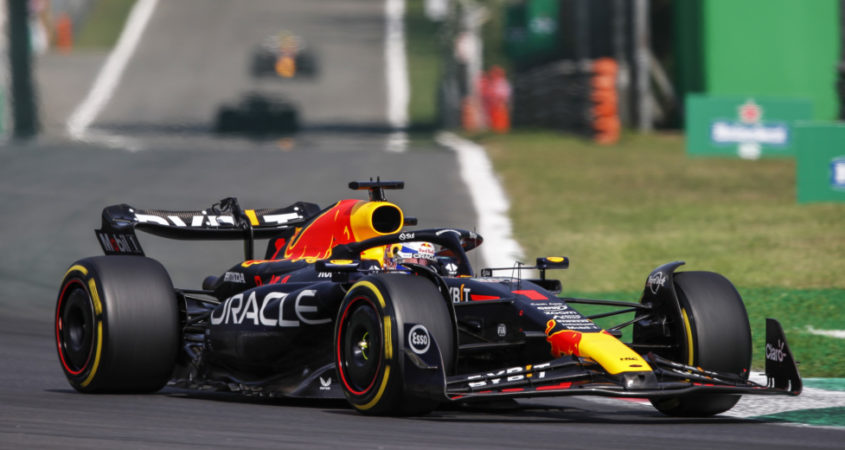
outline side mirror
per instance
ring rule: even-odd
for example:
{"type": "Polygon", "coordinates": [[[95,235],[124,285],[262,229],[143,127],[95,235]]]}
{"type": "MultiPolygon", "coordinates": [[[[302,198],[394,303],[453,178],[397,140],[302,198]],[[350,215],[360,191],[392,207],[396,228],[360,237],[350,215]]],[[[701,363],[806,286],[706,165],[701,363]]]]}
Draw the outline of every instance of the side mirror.
{"type": "Polygon", "coordinates": [[[567,269],[569,266],[569,261],[568,257],[540,257],[536,259],[536,265],[537,269],[541,270],[550,269],[567,269]]]}
{"type": "Polygon", "coordinates": [[[546,280],[546,269],[567,269],[569,266],[569,261],[568,257],[540,257],[536,259],[536,267],[539,271],[541,280],[546,280]]]}

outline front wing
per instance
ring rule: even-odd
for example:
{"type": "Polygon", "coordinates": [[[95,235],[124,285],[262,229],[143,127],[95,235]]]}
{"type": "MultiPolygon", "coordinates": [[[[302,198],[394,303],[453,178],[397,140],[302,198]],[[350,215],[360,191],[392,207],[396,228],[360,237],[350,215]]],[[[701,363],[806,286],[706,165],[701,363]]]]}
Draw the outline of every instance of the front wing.
{"type": "Polygon", "coordinates": [[[491,398],[578,395],[593,395],[617,397],[649,398],[670,397],[691,394],[730,394],[799,395],[802,389],[802,383],[794,360],[787,344],[780,324],[774,319],[767,319],[766,352],[766,369],[767,383],[763,385],[746,379],[735,374],[710,371],[667,360],[650,352],[644,357],[653,370],[611,375],[595,362],[587,358],[565,356],[542,364],[511,367],[489,372],[452,376],[445,379],[444,393],[447,401],[461,401],[486,400],[491,398]]]}
{"type": "Polygon", "coordinates": [[[449,401],[485,400],[494,397],[526,397],[576,395],[593,395],[619,397],[649,398],[666,397],[697,393],[796,395],[801,391],[776,388],[774,380],[770,377],[766,386],[734,376],[707,371],[665,360],[650,353],[645,359],[654,368],[653,372],[610,375],[594,362],[575,357],[564,357],[544,364],[509,368],[493,372],[456,376],[447,378],[446,396],[449,401]]]}

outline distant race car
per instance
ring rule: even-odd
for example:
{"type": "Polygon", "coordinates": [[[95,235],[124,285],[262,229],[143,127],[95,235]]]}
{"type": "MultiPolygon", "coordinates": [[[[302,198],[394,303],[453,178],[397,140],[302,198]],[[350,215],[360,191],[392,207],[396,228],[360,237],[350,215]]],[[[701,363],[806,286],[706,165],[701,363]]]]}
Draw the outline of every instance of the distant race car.
{"type": "Polygon", "coordinates": [[[219,108],[215,117],[214,130],[219,133],[228,134],[236,133],[257,136],[288,134],[296,133],[300,127],[299,112],[297,106],[293,103],[280,96],[264,93],[251,92],[246,94],[236,103],[224,104],[219,108]]]}
{"type": "Polygon", "coordinates": [[[302,37],[287,31],[283,31],[275,35],[269,37],[254,50],[251,62],[251,72],[254,77],[276,77],[284,79],[295,78],[311,78],[318,75],[318,69],[317,58],[313,51],[302,37]]]}
{"type": "Polygon", "coordinates": [[[566,257],[541,257],[533,267],[484,268],[476,275],[466,254],[483,242],[475,232],[450,228],[408,229],[417,222],[385,199],[384,190],[402,188],[403,182],[350,182],[351,189],[369,191],[369,200],[345,199],[323,209],[307,201],[270,209],[242,209],[235,198],[227,198],[205,210],[185,211],[141,210],[125,204],[105,207],[97,237],[106,254],[73,262],[62,280],[54,316],[59,361],[71,385],[80,392],[153,392],[169,385],[188,389],[233,391],[271,397],[346,398],[353,407],[366,414],[402,415],[427,413],[443,403],[540,396],[589,395],[648,398],[657,409],[670,416],[708,416],[731,409],[743,394],[800,394],[803,385],[779,322],[767,318],[766,355],[767,386],[750,381],[751,337],[747,314],[739,294],[727,279],[712,272],[675,272],[682,262],[664,264],[648,275],[640,301],[631,302],[559,297],[561,282],[548,276],[549,271],[568,268],[566,257]],[[175,239],[243,239],[246,259],[203,281],[201,288],[174,288],[167,271],[158,261],[145,256],[135,230],[175,239]],[[626,313],[634,317],[603,330],[592,319],[626,313]],[[580,305],[607,305],[619,310],[587,317],[575,308],[580,305]],[[254,258],[254,239],[270,239],[262,259],[254,258]],[[630,343],[620,341],[624,327],[632,327],[630,343]]]}

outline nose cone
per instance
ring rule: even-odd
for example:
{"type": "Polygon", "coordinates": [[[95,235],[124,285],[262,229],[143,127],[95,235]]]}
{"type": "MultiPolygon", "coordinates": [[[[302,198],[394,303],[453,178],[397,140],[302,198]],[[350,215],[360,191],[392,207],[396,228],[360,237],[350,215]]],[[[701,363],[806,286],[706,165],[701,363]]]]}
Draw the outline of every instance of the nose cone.
{"type": "Polygon", "coordinates": [[[626,390],[643,390],[656,389],[658,383],[655,374],[651,371],[643,371],[641,372],[627,372],[617,375],[620,377],[622,384],[626,390]]]}

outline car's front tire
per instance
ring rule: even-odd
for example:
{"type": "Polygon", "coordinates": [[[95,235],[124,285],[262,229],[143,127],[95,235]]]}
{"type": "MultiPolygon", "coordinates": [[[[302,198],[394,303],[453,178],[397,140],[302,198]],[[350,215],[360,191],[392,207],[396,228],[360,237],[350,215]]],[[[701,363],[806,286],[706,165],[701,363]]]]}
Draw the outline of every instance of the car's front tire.
{"type": "Polygon", "coordinates": [[[425,327],[438,345],[446,374],[450,372],[456,346],[454,328],[447,302],[430,280],[419,276],[400,274],[369,277],[353,285],[343,300],[335,326],[335,358],[340,379],[346,397],[350,404],[362,413],[374,415],[405,415],[422,414],[432,411],[439,403],[438,399],[416,397],[405,390],[403,372],[403,356],[404,340],[409,331],[405,329],[407,323],[425,327]]]}
{"type": "Polygon", "coordinates": [[[83,392],[152,392],[160,389],[168,382],[174,366],[180,340],[178,304],[171,280],[165,269],[155,260],[138,256],[102,256],[83,259],[73,264],[66,273],[61,285],[55,312],[55,333],[59,359],[63,370],[70,384],[77,390],[83,392]]]}
{"type": "MultiPolygon", "coordinates": [[[[747,379],[750,368],[752,349],[750,326],[746,310],[739,294],[731,282],[717,273],[689,271],[673,274],[682,316],[670,318],[683,328],[684,332],[673,337],[673,345],[679,350],[665,357],[683,358],[683,363],[710,371],[727,372],[747,379]]],[[[740,400],[740,394],[694,394],[680,396],[652,398],[651,403],[662,413],[672,416],[695,417],[709,416],[729,410],[740,400]]]]}

